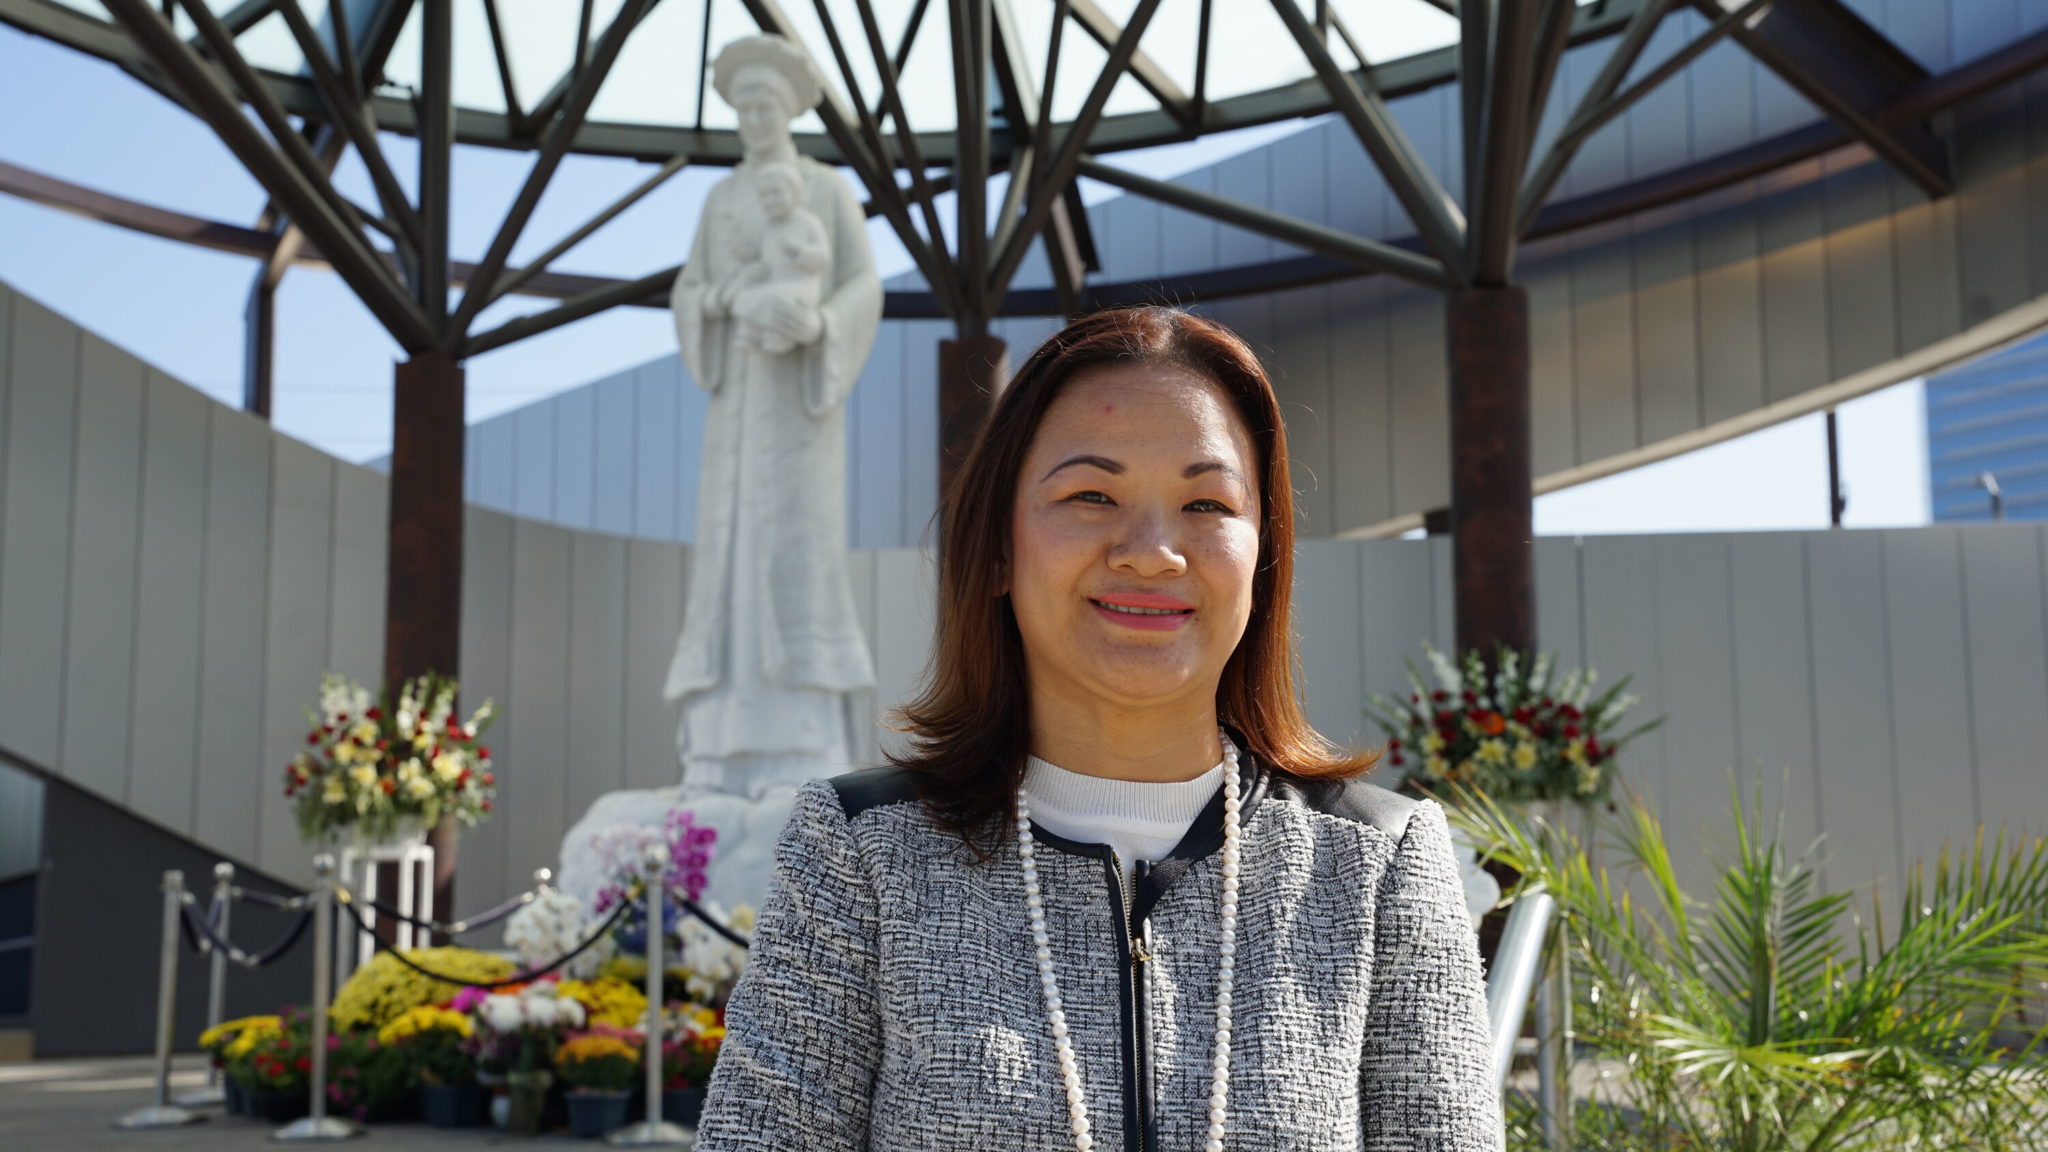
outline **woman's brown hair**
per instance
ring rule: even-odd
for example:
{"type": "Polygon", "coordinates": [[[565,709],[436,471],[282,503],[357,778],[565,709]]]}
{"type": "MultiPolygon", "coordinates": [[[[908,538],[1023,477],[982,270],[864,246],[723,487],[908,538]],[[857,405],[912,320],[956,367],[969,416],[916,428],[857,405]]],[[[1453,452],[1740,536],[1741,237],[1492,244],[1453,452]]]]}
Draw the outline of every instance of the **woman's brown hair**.
{"type": "Polygon", "coordinates": [[[1295,516],[1285,435],[1278,402],[1263,367],[1242,338],[1213,321],[1170,307],[1146,306],[1101,311],[1074,322],[1033,351],[1002,394],[942,501],[938,607],[934,645],[920,694],[896,712],[911,747],[889,759],[914,773],[921,798],[942,824],[976,847],[978,834],[994,832],[1014,816],[1015,793],[1030,747],[1024,646],[1005,593],[1018,472],[1042,419],[1067,382],[1089,368],[1127,365],[1174,365],[1211,380],[1229,396],[1258,453],[1260,484],[1259,556],[1247,629],[1221,675],[1217,703],[1219,720],[1239,735],[1243,746],[1270,769],[1301,777],[1345,777],[1366,771],[1377,757],[1338,749],[1308,725],[1296,691],[1297,663],[1290,618],[1295,516]]]}

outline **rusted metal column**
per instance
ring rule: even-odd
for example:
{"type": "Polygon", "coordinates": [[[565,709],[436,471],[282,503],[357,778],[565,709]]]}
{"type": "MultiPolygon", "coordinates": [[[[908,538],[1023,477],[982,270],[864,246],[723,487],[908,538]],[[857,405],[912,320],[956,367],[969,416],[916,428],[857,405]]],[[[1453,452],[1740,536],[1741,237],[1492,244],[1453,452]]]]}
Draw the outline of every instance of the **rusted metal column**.
{"type": "Polygon", "coordinates": [[[939,341],[940,494],[948,490],[1009,375],[1006,342],[985,332],[963,335],[959,338],[939,341]]]}
{"type": "MultiPolygon", "coordinates": [[[[430,350],[396,366],[393,437],[390,472],[384,675],[389,684],[430,672],[459,677],[464,516],[465,368],[449,354],[430,350]]],[[[429,838],[435,849],[434,908],[453,909],[457,847],[454,831],[436,829],[429,838]]]]}
{"type": "Polygon", "coordinates": [[[1497,642],[1527,651],[1535,646],[1534,567],[1530,421],[1530,358],[1526,291],[1519,286],[1473,286],[1446,294],[1450,389],[1451,472],[1456,637],[1459,650],[1479,649],[1491,655],[1497,642]]]}

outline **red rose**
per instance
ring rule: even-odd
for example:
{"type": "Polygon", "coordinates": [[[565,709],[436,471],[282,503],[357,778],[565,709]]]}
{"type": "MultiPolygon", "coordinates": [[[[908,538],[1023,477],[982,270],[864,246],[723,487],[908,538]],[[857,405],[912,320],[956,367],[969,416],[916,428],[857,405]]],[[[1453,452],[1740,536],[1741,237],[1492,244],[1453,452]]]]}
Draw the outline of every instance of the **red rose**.
{"type": "Polygon", "coordinates": [[[1389,760],[1392,765],[1398,766],[1404,763],[1404,759],[1399,752],[1394,752],[1389,755],[1389,760]]]}
{"type": "Polygon", "coordinates": [[[1447,698],[1447,693],[1443,690],[1437,690],[1431,693],[1432,700],[1440,702],[1447,698]]]}
{"type": "Polygon", "coordinates": [[[1468,704],[1476,703],[1476,694],[1472,691],[1468,689],[1461,692],[1461,698],[1468,704]]]}
{"type": "Polygon", "coordinates": [[[1563,737],[1568,740],[1574,739],[1579,736],[1579,727],[1575,724],[1566,723],[1562,730],[1563,737]]]}
{"type": "Polygon", "coordinates": [[[1397,738],[1390,738],[1387,745],[1390,750],[1397,750],[1402,746],[1401,741],[1397,738]]]}
{"type": "Polygon", "coordinates": [[[309,745],[316,745],[319,743],[322,733],[318,728],[308,733],[306,741],[309,745]]]}
{"type": "Polygon", "coordinates": [[[493,786],[495,782],[495,778],[493,773],[486,771],[483,775],[482,779],[485,786],[493,786]]]}
{"type": "Polygon", "coordinates": [[[481,811],[488,812],[492,810],[492,802],[488,799],[486,799],[481,802],[481,811]]]}
{"type": "Polygon", "coordinates": [[[383,714],[380,708],[372,707],[365,712],[365,718],[373,721],[382,719],[383,714]]]}
{"type": "Polygon", "coordinates": [[[388,740],[384,739],[378,739],[375,744],[376,750],[381,752],[388,750],[388,740]]]}
{"type": "Polygon", "coordinates": [[[337,715],[336,722],[340,724],[347,724],[349,717],[347,713],[341,713],[337,715]]]}
{"type": "Polygon", "coordinates": [[[310,1070],[310,1060],[308,1056],[300,1054],[295,1063],[296,1068],[303,1073],[310,1070]]]}
{"type": "Polygon", "coordinates": [[[480,759],[490,760],[490,751],[488,746],[479,745],[477,749],[477,753],[480,759]]]}
{"type": "Polygon", "coordinates": [[[464,768],[460,772],[456,780],[456,786],[461,787],[467,784],[472,774],[470,769],[464,768]]]}

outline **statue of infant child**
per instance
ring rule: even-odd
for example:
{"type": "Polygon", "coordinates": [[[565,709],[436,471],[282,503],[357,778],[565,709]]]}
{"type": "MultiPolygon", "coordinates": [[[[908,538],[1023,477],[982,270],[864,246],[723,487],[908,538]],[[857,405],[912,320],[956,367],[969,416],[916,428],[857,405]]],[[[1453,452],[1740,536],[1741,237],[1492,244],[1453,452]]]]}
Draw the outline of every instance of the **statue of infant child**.
{"type": "Polygon", "coordinates": [[[830,243],[821,219],[798,203],[802,186],[801,175],[788,163],[765,164],[754,173],[760,204],[769,221],[761,238],[759,259],[741,274],[748,286],[733,296],[732,314],[738,319],[741,340],[774,355],[790,352],[796,344],[753,319],[764,302],[778,298],[807,309],[816,309],[823,292],[823,276],[831,261],[830,243]]]}

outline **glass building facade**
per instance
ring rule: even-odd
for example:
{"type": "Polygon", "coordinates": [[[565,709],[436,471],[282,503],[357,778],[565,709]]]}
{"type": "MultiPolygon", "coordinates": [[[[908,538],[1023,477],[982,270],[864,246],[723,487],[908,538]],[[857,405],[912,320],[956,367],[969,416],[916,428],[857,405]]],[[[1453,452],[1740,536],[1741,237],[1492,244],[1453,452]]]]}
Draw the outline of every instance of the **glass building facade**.
{"type": "Polygon", "coordinates": [[[2048,335],[2041,335],[1950,372],[1928,378],[1925,383],[1931,518],[1938,522],[1979,522],[1993,519],[1995,487],[2007,519],[2048,520],[2048,335]]]}

